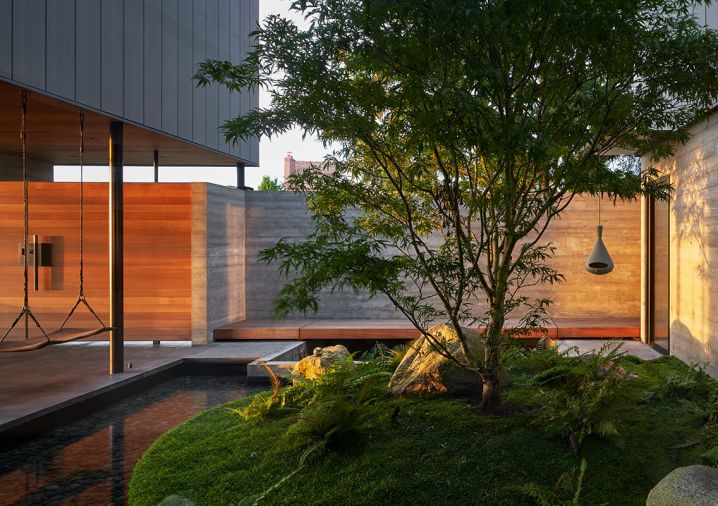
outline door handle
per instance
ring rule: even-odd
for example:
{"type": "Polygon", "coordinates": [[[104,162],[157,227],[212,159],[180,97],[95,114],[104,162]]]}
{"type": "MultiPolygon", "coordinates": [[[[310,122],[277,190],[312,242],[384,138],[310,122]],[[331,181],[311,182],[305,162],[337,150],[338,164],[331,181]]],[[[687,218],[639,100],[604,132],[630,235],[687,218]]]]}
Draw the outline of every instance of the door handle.
{"type": "Polygon", "coordinates": [[[33,258],[34,280],[34,290],[37,291],[39,290],[38,274],[39,270],[39,263],[38,258],[39,254],[38,247],[39,249],[38,236],[36,233],[33,237],[33,258]]]}

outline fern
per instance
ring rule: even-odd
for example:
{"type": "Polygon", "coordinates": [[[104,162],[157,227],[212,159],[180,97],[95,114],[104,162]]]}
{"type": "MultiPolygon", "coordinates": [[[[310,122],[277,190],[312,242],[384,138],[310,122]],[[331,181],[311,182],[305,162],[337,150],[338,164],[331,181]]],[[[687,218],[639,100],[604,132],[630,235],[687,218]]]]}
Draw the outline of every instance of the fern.
{"type": "Polygon", "coordinates": [[[361,355],[360,360],[367,362],[372,362],[383,367],[392,372],[396,369],[404,357],[408,349],[408,345],[402,344],[392,347],[391,348],[383,343],[377,342],[372,348],[361,355]]]}
{"type": "Polygon", "coordinates": [[[595,423],[593,427],[593,432],[598,435],[602,437],[607,438],[618,436],[619,432],[614,422],[604,419],[595,423]]]}
{"type": "Polygon", "coordinates": [[[575,468],[571,472],[564,473],[560,476],[552,488],[548,488],[534,483],[530,483],[514,487],[520,492],[529,497],[539,506],[580,506],[583,483],[587,467],[586,459],[582,459],[578,472],[575,468]]]}
{"type": "Polygon", "coordinates": [[[708,464],[713,467],[718,467],[718,446],[714,446],[708,450],[704,452],[700,455],[704,460],[708,464]]]}
{"type": "Polygon", "coordinates": [[[622,384],[625,380],[625,373],[619,365],[620,352],[618,347],[604,346],[599,353],[582,357],[572,368],[565,364],[555,366],[535,376],[533,382],[549,387],[540,389],[534,397],[539,409],[535,423],[542,425],[550,435],[561,435],[567,439],[574,455],[578,455],[582,443],[587,436],[594,434],[600,437],[610,438],[619,435],[619,430],[609,415],[613,405],[620,394],[622,384]]]}
{"type": "Polygon", "coordinates": [[[254,397],[249,405],[243,408],[235,409],[230,410],[237,414],[246,421],[257,421],[262,419],[278,404],[283,406],[283,402],[280,402],[280,389],[283,382],[276,375],[266,362],[258,361],[268,374],[272,388],[271,394],[269,397],[258,395],[254,397]]]}
{"type": "Polygon", "coordinates": [[[537,385],[545,385],[557,383],[567,379],[571,372],[572,368],[568,365],[559,365],[541,372],[533,377],[533,383],[537,385]]]}

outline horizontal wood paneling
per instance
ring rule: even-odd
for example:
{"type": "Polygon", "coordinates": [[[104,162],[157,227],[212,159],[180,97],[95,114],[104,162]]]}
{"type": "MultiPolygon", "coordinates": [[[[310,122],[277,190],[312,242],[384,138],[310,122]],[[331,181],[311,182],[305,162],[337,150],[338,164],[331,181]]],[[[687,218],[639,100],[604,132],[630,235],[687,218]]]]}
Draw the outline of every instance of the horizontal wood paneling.
{"type": "MultiPolygon", "coordinates": [[[[125,185],[125,311],[127,339],[145,339],[182,340],[190,338],[191,322],[191,184],[155,184],[133,183],[125,185]]],[[[53,267],[40,267],[39,292],[30,291],[30,306],[48,331],[56,330],[77,298],[79,266],[79,183],[30,183],[29,234],[39,234],[42,241],[53,244],[53,267]]],[[[85,188],[85,289],[87,298],[103,319],[107,321],[109,303],[107,185],[103,183],[86,183],[85,188]]],[[[17,247],[22,240],[23,212],[21,183],[0,183],[0,235],[4,240],[0,245],[0,328],[4,329],[22,306],[23,267],[17,265],[17,247]]],[[[72,324],[73,328],[90,328],[95,325],[86,310],[80,309],[72,324]]]]}

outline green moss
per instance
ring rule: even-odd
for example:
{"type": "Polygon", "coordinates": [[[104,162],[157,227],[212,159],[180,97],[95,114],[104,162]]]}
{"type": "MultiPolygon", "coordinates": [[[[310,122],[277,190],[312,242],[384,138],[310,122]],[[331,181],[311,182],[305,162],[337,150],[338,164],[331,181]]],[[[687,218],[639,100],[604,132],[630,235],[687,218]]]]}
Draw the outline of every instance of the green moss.
{"type": "MultiPolygon", "coordinates": [[[[459,399],[427,397],[419,399],[384,399],[369,406],[373,421],[361,435],[334,451],[325,451],[265,498],[262,504],[476,504],[499,505],[531,504],[516,486],[530,483],[552,488],[558,477],[580,465],[563,440],[549,437],[533,423],[532,410],[524,409],[501,416],[478,415],[475,407],[459,399]],[[401,412],[394,423],[391,416],[397,406],[401,412]]],[[[246,422],[229,410],[251,402],[247,399],[209,410],[159,438],[137,464],[130,487],[131,505],[154,505],[170,494],[185,496],[202,505],[237,504],[242,498],[262,492],[295,469],[308,443],[287,430],[295,420],[292,416],[270,417],[260,422],[246,422]]],[[[623,361],[622,366],[639,377],[628,382],[612,414],[619,424],[620,436],[611,441],[589,437],[582,446],[582,456],[588,463],[582,497],[585,504],[613,504],[643,505],[650,488],[675,467],[701,462],[701,455],[710,447],[702,443],[678,448],[703,430],[703,418],[676,396],[659,394],[670,378],[689,376],[690,368],[675,359],[665,358],[649,362],[623,361]]],[[[519,376],[505,396],[506,403],[526,404],[531,381],[519,376]]]]}

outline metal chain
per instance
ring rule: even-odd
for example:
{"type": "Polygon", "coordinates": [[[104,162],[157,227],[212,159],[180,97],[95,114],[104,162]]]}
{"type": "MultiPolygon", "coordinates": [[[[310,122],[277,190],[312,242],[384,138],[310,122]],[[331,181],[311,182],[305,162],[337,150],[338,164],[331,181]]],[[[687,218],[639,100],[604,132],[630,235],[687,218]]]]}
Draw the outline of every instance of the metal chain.
{"type": "MultiPolygon", "coordinates": [[[[29,339],[29,320],[30,318],[41,332],[47,342],[50,343],[50,338],[32,312],[29,307],[28,258],[29,254],[28,250],[29,208],[28,181],[26,153],[26,139],[27,135],[26,124],[27,102],[27,91],[23,90],[21,93],[21,104],[22,102],[21,114],[20,135],[22,154],[23,203],[24,211],[23,255],[24,285],[24,301],[22,309],[0,340],[1,343],[7,338],[10,333],[16,326],[20,320],[24,315],[24,328],[25,340],[29,339]]],[[[9,350],[12,351],[22,351],[20,350],[9,350]]],[[[33,254],[37,254],[36,250],[33,254]]]]}
{"type": "Polygon", "coordinates": [[[28,276],[28,249],[29,207],[28,179],[26,157],[26,139],[27,135],[26,128],[27,98],[27,92],[22,90],[21,97],[21,116],[20,135],[22,155],[23,200],[24,206],[24,228],[23,243],[24,253],[23,257],[24,277],[24,303],[23,305],[26,309],[29,305],[29,297],[28,293],[29,289],[28,276]]]}
{"type": "Polygon", "coordinates": [[[84,305],[95,319],[100,323],[101,327],[95,333],[101,332],[107,330],[105,324],[86,299],[84,293],[84,163],[85,143],[84,128],[85,114],[84,110],[80,110],[80,257],[79,280],[79,294],[75,304],[72,308],[59,328],[62,331],[81,303],[84,305]]]}
{"type": "Polygon", "coordinates": [[[84,297],[84,126],[85,114],[82,109],[80,112],[80,135],[81,139],[80,146],[80,263],[79,274],[80,280],[79,295],[84,297]]]}

